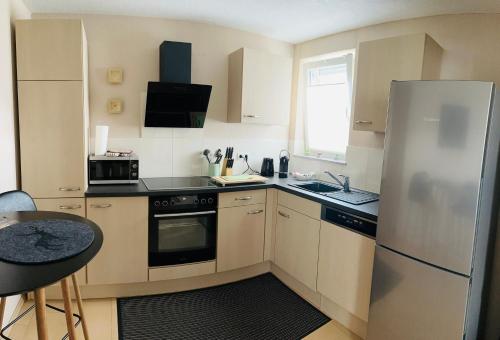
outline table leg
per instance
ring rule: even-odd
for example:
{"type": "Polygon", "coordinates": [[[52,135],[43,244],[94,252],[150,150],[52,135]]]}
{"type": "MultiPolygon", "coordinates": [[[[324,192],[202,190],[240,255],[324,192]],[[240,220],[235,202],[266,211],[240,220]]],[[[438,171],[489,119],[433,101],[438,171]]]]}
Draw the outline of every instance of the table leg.
{"type": "Polygon", "coordinates": [[[76,335],[75,328],[73,322],[72,304],[71,300],[71,296],[70,292],[69,285],[67,278],[63,278],[61,281],[61,286],[64,304],[64,307],[67,327],[69,338],[71,340],[76,340],[76,335]]]}
{"type": "Polygon", "coordinates": [[[48,333],[46,319],[46,301],[45,292],[44,288],[39,288],[34,291],[35,299],[36,318],[37,326],[38,340],[48,340],[48,333]]]}
{"type": "Polygon", "coordinates": [[[2,298],[0,298],[0,330],[3,326],[3,320],[5,308],[6,302],[6,298],[4,297],[2,298]]]}
{"type": "Polygon", "coordinates": [[[81,319],[81,323],[84,335],[84,339],[86,340],[90,340],[86,320],[84,313],[83,304],[80,290],[76,274],[72,274],[72,280],[78,307],[79,313],[81,319]]]}

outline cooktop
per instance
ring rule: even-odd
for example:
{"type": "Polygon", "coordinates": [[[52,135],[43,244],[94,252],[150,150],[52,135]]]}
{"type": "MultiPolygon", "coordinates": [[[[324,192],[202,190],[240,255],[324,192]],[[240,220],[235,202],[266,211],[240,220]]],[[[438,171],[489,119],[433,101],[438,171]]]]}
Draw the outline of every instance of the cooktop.
{"type": "Polygon", "coordinates": [[[195,176],[193,177],[162,177],[146,178],[142,178],[142,180],[149,191],[167,190],[184,189],[195,189],[211,187],[217,186],[211,182],[210,177],[202,176],[195,176]]]}

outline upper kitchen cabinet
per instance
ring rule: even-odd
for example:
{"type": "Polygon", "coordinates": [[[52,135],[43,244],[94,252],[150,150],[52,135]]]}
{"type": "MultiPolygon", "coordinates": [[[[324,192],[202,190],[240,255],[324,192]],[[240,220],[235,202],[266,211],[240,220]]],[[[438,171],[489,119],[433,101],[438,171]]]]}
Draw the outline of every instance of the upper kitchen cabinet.
{"type": "Polygon", "coordinates": [[[228,102],[228,122],[235,123],[249,123],[273,125],[287,125],[289,120],[291,96],[292,64],[292,58],[272,54],[247,48],[242,48],[229,55],[228,102]]]}
{"type": "Polygon", "coordinates": [[[86,41],[84,29],[81,20],[75,19],[39,19],[35,20],[24,20],[16,21],[16,45],[17,67],[17,80],[83,80],[85,71],[84,66],[86,59],[86,41]]]}
{"type": "Polygon", "coordinates": [[[354,106],[353,129],[362,131],[385,132],[390,86],[392,80],[428,80],[439,79],[442,48],[428,35],[424,33],[416,34],[363,42],[359,44],[357,52],[357,73],[354,106]]]}

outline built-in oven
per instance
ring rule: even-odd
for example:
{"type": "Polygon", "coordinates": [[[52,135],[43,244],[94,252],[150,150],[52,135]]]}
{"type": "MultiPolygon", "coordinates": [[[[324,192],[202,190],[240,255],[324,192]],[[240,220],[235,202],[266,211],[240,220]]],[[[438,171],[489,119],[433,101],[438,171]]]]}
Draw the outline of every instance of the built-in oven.
{"type": "Polygon", "coordinates": [[[149,197],[149,252],[148,259],[150,267],[172,265],[214,260],[216,255],[217,215],[217,193],[198,193],[196,194],[155,196],[149,197]]]}

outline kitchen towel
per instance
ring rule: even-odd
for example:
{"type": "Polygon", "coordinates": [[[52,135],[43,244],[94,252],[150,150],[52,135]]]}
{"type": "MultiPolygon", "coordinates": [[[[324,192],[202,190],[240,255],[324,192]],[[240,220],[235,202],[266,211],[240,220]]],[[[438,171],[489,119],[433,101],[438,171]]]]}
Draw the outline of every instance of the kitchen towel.
{"type": "Polygon", "coordinates": [[[95,137],[95,152],[94,152],[96,156],[105,155],[107,150],[108,137],[109,127],[107,126],[98,126],[100,125],[96,126],[95,137]]]}

